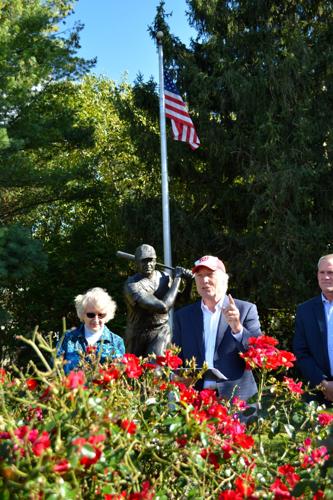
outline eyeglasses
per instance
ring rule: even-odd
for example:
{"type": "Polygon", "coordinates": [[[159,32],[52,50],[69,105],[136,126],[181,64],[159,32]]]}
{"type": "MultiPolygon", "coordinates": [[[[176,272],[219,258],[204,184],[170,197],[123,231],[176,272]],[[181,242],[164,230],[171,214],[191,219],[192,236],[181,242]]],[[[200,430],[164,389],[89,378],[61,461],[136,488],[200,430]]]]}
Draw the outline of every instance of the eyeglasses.
{"type": "Polygon", "coordinates": [[[101,319],[105,318],[106,314],[107,313],[99,313],[87,312],[86,315],[89,319],[92,319],[96,317],[97,315],[99,319],[101,319]]]}

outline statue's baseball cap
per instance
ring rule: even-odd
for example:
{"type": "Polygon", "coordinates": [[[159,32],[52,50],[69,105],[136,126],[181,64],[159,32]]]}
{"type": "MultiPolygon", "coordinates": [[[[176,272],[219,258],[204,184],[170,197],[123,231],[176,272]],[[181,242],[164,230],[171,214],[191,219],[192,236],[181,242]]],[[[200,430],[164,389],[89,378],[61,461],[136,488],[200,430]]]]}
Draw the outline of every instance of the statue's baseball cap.
{"type": "Polygon", "coordinates": [[[192,269],[192,273],[195,274],[201,266],[202,267],[208,267],[206,268],[213,270],[211,271],[215,271],[218,269],[223,270],[221,271],[226,272],[225,266],[224,265],[222,261],[217,257],[209,255],[206,255],[195,261],[194,266],[192,269]]]}
{"type": "Polygon", "coordinates": [[[154,248],[150,245],[146,244],[141,244],[143,245],[138,246],[135,251],[135,260],[138,261],[148,258],[151,258],[156,259],[156,253],[154,248]]]}

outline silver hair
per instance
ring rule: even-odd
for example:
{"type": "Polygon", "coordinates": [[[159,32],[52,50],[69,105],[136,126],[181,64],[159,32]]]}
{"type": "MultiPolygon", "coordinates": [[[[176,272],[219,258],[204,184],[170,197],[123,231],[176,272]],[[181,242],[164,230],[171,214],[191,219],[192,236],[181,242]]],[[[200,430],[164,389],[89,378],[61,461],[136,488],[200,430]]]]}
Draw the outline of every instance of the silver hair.
{"type": "Polygon", "coordinates": [[[222,276],[223,274],[223,279],[226,284],[227,285],[228,285],[229,279],[229,274],[228,276],[227,272],[226,272],[221,269],[216,270],[221,272],[220,273],[222,276]]]}
{"type": "Polygon", "coordinates": [[[319,270],[319,267],[320,263],[324,260],[333,260],[333,254],[327,254],[329,255],[325,255],[320,257],[317,265],[317,266],[319,270]]]}
{"type": "Polygon", "coordinates": [[[87,311],[87,307],[91,306],[101,311],[102,312],[106,313],[105,323],[114,318],[117,306],[115,301],[111,297],[105,290],[99,287],[95,287],[90,289],[84,294],[77,295],[74,300],[75,305],[77,314],[80,320],[83,321],[85,313],[87,311]]]}

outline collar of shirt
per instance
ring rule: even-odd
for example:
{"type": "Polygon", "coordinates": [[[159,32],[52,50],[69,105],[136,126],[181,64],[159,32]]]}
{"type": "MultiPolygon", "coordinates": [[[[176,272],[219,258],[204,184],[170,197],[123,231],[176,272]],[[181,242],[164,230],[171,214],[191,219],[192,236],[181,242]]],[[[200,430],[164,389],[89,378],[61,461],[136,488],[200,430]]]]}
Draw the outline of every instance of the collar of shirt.
{"type": "Polygon", "coordinates": [[[207,313],[211,314],[215,314],[218,310],[219,313],[222,309],[225,298],[225,296],[224,296],[216,303],[214,312],[210,311],[208,307],[205,304],[203,300],[201,300],[201,308],[203,313],[207,312],[207,313]]]}
{"type": "Polygon", "coordinates": [[[102,336],[104,328],[104,326],[98,331],[97,332],[91,331],[85,324],[84,326],[84,334],[87,341],[89,345],[93,345],[97,343],[98,341],[102,336]]]}
{"type": "Polygon", "coordinates": [[[333,301],[329,301],[323,294],[321,294],[322,302],[324,307],[327,323],[330,323],[332,319],[333,307],[333,301]]]}
{"type": "Polygon", "coordinates": [[[321,293],[322,302],[325,304],[329,304],[331,306],[333,305],[333,301],[329,301],[324,295],[325,294],[321,293]]]}

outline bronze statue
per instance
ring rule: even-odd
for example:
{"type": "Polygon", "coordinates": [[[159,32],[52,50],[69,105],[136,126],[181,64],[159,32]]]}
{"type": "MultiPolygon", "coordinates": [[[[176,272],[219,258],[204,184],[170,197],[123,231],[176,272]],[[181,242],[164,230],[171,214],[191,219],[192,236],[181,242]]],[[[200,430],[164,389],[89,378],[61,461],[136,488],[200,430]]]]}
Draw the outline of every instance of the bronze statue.
{"type": "Polygon", "coordinates": [[[153,247],[143,243],[135,250],[135,260],[138,272],[126,280],[124,287],[124,295],[127,307],[127,323],[125,340],[126,352],[145,357],[151,354],[162,355],[170,339],[169,317],[168,312],[174,305],[181,283],[182,278],[185,278],[185,287],[182,294],[189,298],[192,284],[192,272],[180,267],[173,268],[173,278],[167,272],[156,270],[156,253],[153,247]]]}

